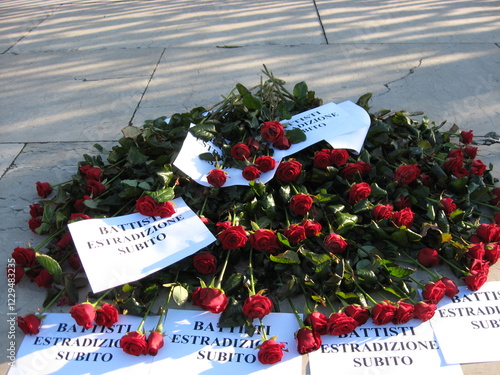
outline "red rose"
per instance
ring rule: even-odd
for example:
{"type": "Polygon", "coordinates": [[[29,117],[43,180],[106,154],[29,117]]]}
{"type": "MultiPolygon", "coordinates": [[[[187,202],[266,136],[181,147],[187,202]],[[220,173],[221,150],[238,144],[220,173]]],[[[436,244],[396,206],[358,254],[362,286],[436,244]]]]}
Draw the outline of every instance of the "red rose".
{"type": "Polygon", "coordinates": [[[342,252],[345,250],[348,244],[347,243],[343,237],[333,232],[326,236],[323,242],[324,247],[330,252],[334,254],[342,252]]]}
{"type": "Polygon", "coordinates": [[[327,332],[331,335],[339,336],[353,332],[358,325],[357,321],[353,318],[347,315],[343,312],[336,312],[338,313],[333,313],[329,316],[327,324],[327,332]]]}
{"type": "Polygon", "coordinates": [[[124,336],[120,339],[120,346],[125,353],[136,356],[139,356],[147,353],[148,346],[145,334],[137,331],[132,331],[134,332],[129,332],[124,336]]]}
{"type": "Polygon", "coordinates": [[[269,156],[259,156],[255,161],[255,163],[261,172],[266,172],[270,171],[274,169],[276,165],[276,160],[269,156]]]}
{"type": "Polygon", "coordinates": [[[316,332],[321,335],[323,335],[327,333],[327,327],[328,319],[323,313],[319,312],[313,312],[308,315],[304,321],[305,325],[310,327],[316,332]]]}
{"type": "Polygon", "coordinates": [[[348,152],[344,149],[334,149],[330,151],[330,159],[332,164],[338,166],[343,166],[347,161],[349,157],[349,156],[348,152]]]}
{"type": "Polygon", "coordinates": [[[228,298],[227,297],[222,290],[215,288],[204,288],[198,287],[191,293],[192,303],[193,305],[198,306],[205,310],[209,311],[213,313],[219,313],[225,310],[228,302],[228,298]]]}
{"type": "Polygon", "coordinates": [[[96,197],[102,194],[106,191],[106,186],[101,183],[101,182],[94,180],[88,180],[86,184],[86,191],[90,193],[92,197],[96,197]]]}
{"type": "Polygon", "coordinates": [[[302,169],[302,164],[295,160],[285,161],[280,163],[277,169],[276,173],[276,177],[282,181],[287,182],[295,181],[301,173],[302,169]]]}
{"type": "Polygon", "coordinates": [[[261,173],[261,172],[256,166],[250,165],[244,168],[242,172],[242,176],[248,181],[252,181],[260,177],[261,173]]]}
{"type": "Polygon", "coordinates": [[[273,143],[273,147],[274,147],[279,150],[287,150],[291,147],[291,143],[289,139],[285,136],[280,137],[277,141],[273,143]]]}
{"type": "Polygon", "coordinates": [[[371,188],[369,184],[365,182],[355,184],[350,188],[349,193],[349,203],[353,204],[367,198],[371,193],[371,188]]]}
{"type": "Polygon", "coordinates": [[[227,250],[233,250],[237,248],[242,247],[246,244],[247,240],[247,233],[243,226],[231,226],[218,234],[218,239],[221,243],[222,247],[227,250]]]}
{"type": "Polygon", "coordinates": [[[277,234],[271,230],[265,229],[259,229],[250,235],[250,243],[253,248],[257,250],[262,250],[269,254],[276,254],[280,249],[280,245],[277,234]]]}
{"type": "Polygon", "coordinates": [[[306,214],[310,209],[312,207],[313,201],[312,197],[306,194],[297,194],[292,197],[290,201],[290,207],[292,211],[293,212],[297,215],[301,215],[302,216],[306,214]]]}
{"type": "Polygon", "coordinates": [[[488,272],[485,272],[481,270],[477,271],[475,270],[471,270],[467,276],[465,276],[464,281],[466,284],[468,289],[472,291],[476,291],[480,289],[484,284],[487,280],[488,276],[488,272]]]}
{"type": "Polygon", "coordinates": [[[205,252],[194,255],[193,260],[193,265],[197,272],[204,274],[211,274],[215,273],[216,269],[216,257],[210,253],[205,252]]]}
{"type": "Polygon", "coordinates": [[[251,320],[256,318],[261,319],[272,311],[273,303],[271,299],[265,296],[258,294],[256,294],[251,296],[247,297],[243,305],[242,310],[244,315],[251,320]]]}
{"type": "Polygon", "coordinates": [[[216,223],[217,233],[221,233],[222,231],[231,227],[232,225],[233,224],[229,221],[223,221],[225,222],[220,222],[216,223]]]}
{"type": "Polygon", "coordinates": [[[70,312],[71,316],[76,320],[77,325],[81,326],[86,329],[93,327],[93,323],[96,317],[96,313],[95,308],[92,304],[88,303],[82,303],[71,307],[70,312]]]}
{"type": "Polygon", "coordinates": [[[42,218],[40,217],[33,217],[29,219],[28,224],[29,227],[32,232],[37,233],[36,230],[36,229],[40,227],[42,223],[42,218]]]}
{"type": "Polygon", "coordinates": [[[452,198],[444,198],[440,200],[440,203],[443,208],[444,212],[449,216],[452,212],[456,210],[457,207],[452,198]]]}
{"type": "Polygon", "coordinates": [[[314,167],[323,169],[328,167],[332,165],[332,163],[331,154],[329,149],[323,149],[321,150],[316,152],[314,156],[314,167]]]}
{"type": "Polygon", "coordinates": [[[398,210],[401,210],[408,207],[409,208],[413,207],[412,206],[411,199],[408,197],[398,197],[393,203],[394,208],[398,210]]]}
{"type": "Polygon", "coordinates": [[[425,267],[431,267],[435,266],[439,264],[439,254],[437,250],[430,248],[423,248],[421,249],[420,249],[417,256],[417,260],[425,267]]]}
{"type": "Polygon", "coordinates": [[[424,186],[429,186],[433,184],[434,182],[434,181],[433,177],[427,174],[422,173],[419,177],[420,180],[424,186]]]}
{"type": "Polygon", "coordinates": [[[346,315],[355,319],[358,324],[358,326],[361,326],[366,323],[370,316],[370,311],[368,308],[353,304],[352,304],[345,307],[344,312],[346,315]]]}
{"type": "Polygon", "coordinates": [[[36,263],[36,254],[33,248],[28,248],[16,247],[13,251],[12,255],[11,255],[13,259],[14,259],[17,265],[24,267],[29,268],[33,267],[36,263]]]}
{"type": "Polygon", "coordinates": [[[68,262],[71,268],[76,271],[77,270],[79,270],[82,266],[82,264],[78,254],[76,253],[72,253],[68,258],[68,262]]]}
{"type": "Polygon", "coordinates": [[[342,176],[349,181],[353,181],[356,175],[358,174],[362,177],[366,176],[370,170],[371,169],[371,165],[365,162],[361,161],[357,161],[356,163],[350,163],[345,166],[341,173],[342,176]]]}
{"type": "Polygon", "coordinates": [[[207,176],[207,182],[211,185],[215,187],[220,187],[224,185],[227,179],[227,173],[222,170],[217,168],[218,169],[214,169],[210,170],[207,176]]]}
{"type": "Polygon", "coordinates": [[[446,290],[446,286],[444,282],[439,280],[435,282],[430,282],[425,285],[422,294],[424,300],[431,303],[436,304],[445,296],[446,290]]]}
{"type": "Polygon", "coordinates": [[[437,308],[436,304],[429,303],[422,301],[417,302],[414,307],[414,312],[415,318],[417,318],[424,322],[430,320],[434,315],[437,308]]]}
{"type": "Polygon", "coordinates": [[[303,221],[301,225],[302,225],[305,231],[306,236],[309,237],[313,237],[321,233],[322,227],[322,225],[318,222],[311,220],[306,220],[304,221],[303,221]]]}
{"type": "Polygon", "coordinates": [[[468,146],[463,149],[464,153],[471,159],[475,159],[477,155],[477,153],[478,147],[468,146]]]}
{"type": "Polygon", "coordinates": [[[53,278],[53,277],[46,269],[42,269],[38,275],[33,279],[38,286],[41,287],[48,289],[52,286],[53,278]]]}
{"type": "Polygon", "coordinates": [[[377,325],[384,325],[389,323],[393,320],[397,310],[397,307],[388,301],[384,301],[380,302],[373,307],[371,312],[373,323],[377,325]]]}
{"type": "Polygon", "coordinates": [[[398,306],[392,321],[395,324],[404,324],[414,318],[414,305],[410,303],[404,302],[400,302],[399,301],[398,306]]]}
{"type": "Polygon", "coordinates": [[[267,121],[262,124],[260,129],[262,137],[269,142],[277,142],[280,138],[284,136],[285,133],[284,128],[282,124],[276,121],[267,121]]]}
{"type": "Polygon", "coordinates": [[[284,355],[283,351],[285,347],[286,347],[284,343],[280,343],[273,339],[270,339],[263,342],[260,346],[258,354],[258,360],[263,364],[274,364],[280,361],[284,355]]]}
{"type": "Polygon", "coordinates": [[[473,139],[473,130],[468,130],[470,131],[461,131],[460,136],[461,141],[465,144],[467,145],[471,143],[473,139]]]}
{"type": "Polygon", "coordinates": [[[384,219],[388,219],[392,216],[393,210],[393,206],[389,204],[385,205],[378,205],[373,208],[372,213],[373,216],[376,222],[377,221],[384,219]]]}
{"type": "Polygon", "coordinates": [[[485,246],[485,250],[484,259],[491,265],[495,264],[500,258],[500,244],[496,243],[492,243],[485,246]]]}
{"type": "Polygon", "coordinates": [[[459,290],[455,282],[452,280],[446,277],[442,277],[440,280],[445,284],[446,288],[445,295],[451,298],[457,294],[458,294],[459,290]]]}
{"type": "Polygon", "coordinates": [[[246,144],[250,150],[251,152],[255,152],[259,150],[260,148],[260,142],[253,137],[248,137],[246,140],[246,144]]]}
{"type": "Polygon", "coordinates": [[[483,259],[485,255],[485,251],[484,243],[480,242],[479,243],[475,243],[468,246],[468,250],[466,254],[470,257],[476,259],[483,259]]]}
{"type": "Polygon", "coordinates": [[[480,160],[473,160],[471,170],[471,174],[479,176],[483,176],[486,169],[487,168],[485,164],[480,160]]]}
{"type": "Polygon", "coordinates": [[[321,347],[322,339],[319,333],[307,327],[302,327],[295,333],[295,337],[297,342],[297,351],[301,354],[306,354],[317,350],[321,347]]]}
{"type": "Polygon", "coordinates": [[[55,246],[60,247],[58,248],[64,249],[70,245],[72,238],[70,232],[65,232],[61,238],[56,242],[55,246]]]}
{"type": "Polygon", "coordinates": [[[494,221],[496,224],[500,224],[500,212],[498,212],[494,214],[494,221]]]}
{"type": "Polygon", "coordinates": [[[79,219],[86,220],[91,218],[87,215],[82,213],[72,213],[70,216],[69,221],[74,221],[79,219]]]}
{"type": "Polygon", "coordinates": [[[85,177],[90,180],[95,180],[99,181],[102,179],[102,175],[103,173],[101,169],[94,167],[87,169],[85,173],[85,177]]]}
{"type": "Polygon", "coordinates": [[[232,158],[239,160],[246,160],[250,157],[251,153],[250,150],[246,144],[242,143],[238,143],[231,147],[230,153],[232,158]]]}
{"type": "Polygon", "coordinates": [[[157,203],[154,211],[154,215],[152,216],[158,216],[162,218],[169,217],[170,217],[176,212],[173,203],[170,201],[165,202],[157,203]]]}
{"type": "Polygon", "coordinates": [[[104,304],[98,307],[95,311],[95,321],[97,325],[102,326],[110,327],[114,325],[119,320],[118,315],[118,311],[114,305],[108,303],[104,303],[104,304]]]}
{"type": "Polygon", "coordinates": [[[498,205],[496,204],[500,203],[500,187],[498,187],[491,190],[491,193],[494,198],[490,200],[490,203],[493,205],[498,205]]]}
{"type": "Polygon", "coordinates": [[[420,175],[421,171],[417,164],[413,164],[411,165],[402,165],[398,167],[394,173],[394,180],[401,185],[407,185],[416,180],[420,175]]]}
{"type": "Polygon", "coordinates": [[[48,182],[38,182],[40,181],[36,182],[36,188],[38,195],[42,198],[46,198],[53,190],[51,186],[48,182]]]}
{"type": "Polygon", "coordinates": [[[488,273],[489,271],[489,266],[487,261],[478,259],[473,259],[469,268],[470,271],[478,271],[488,273]]]}
{"type": "Polygon", "coordinates": [[[24,317],[20,316],[17,317],[17,323],[18,327],[22,330],[24,334],[26,334],[33,335],[31,334],[38,335],[41,324],[41,320],[34,314],[30,314],[24,317]]]}
{"type": "Polygon", "coordinates": [[[33,217],[38,217],[43,215],[43,211],[44,211],[43,207],[38,203],[34,203],[36,204],[29,205],[30,212],[30,216],[33,217]]]}
{"type": "Polygon", "coordinates": [[[288,240],[293,243],[297,243],[305,239],[306,237],[306,233],[304,227],[301,225],[295,224],[291,224],[288,228],[283,231],[284,236],[287,237],[288,240]]]}
{"type": "Polygon", "coordinates": [[[161,349],[164,345],[164,337],[162,333],[156,331],[152,331],[149,335],[147,339],[147,353],[152,356],[156,356],[160,348],[161,349]]]}
{"type": "Polygon", "coordinates": [[[500,241],[500,225],[496,224],[487,224],[483,223],[478,226],[477,230],[477,234],[483,241],[487,243],[500,241]]]}
{"type": "Polygon", "coordinates": [[[14,284],[16,285],[21,281],[25,274],[24,268],[21,266],[17,266],[13,267],[9,265],[6,266],[7,277],[10,281],[12,277],[12,274],[14,274],[14,284]]]}
{"type": "Polygon", "coordinates": [[[463,161],[463,156],[459,156],[461,157],[450,158],[445,162],[443,164],[443,169],[458,178],[468,176],[469,172],[465,169],[463,161]]]}
{"type": "Polygon", "coordinates": [[[399,227],[404,226],[408,228],[411,228],[413,224],[415,213],[408,207],[406,207],[399,211],[394,212],[392,216],[392,220],[395,224],[395,225],[399,227]]]}

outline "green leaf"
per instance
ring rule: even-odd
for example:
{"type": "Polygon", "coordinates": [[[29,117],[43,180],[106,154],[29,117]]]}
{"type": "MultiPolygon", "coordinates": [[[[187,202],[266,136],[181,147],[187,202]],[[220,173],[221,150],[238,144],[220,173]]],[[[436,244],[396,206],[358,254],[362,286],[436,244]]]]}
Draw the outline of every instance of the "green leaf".
{"type": "Polygon", "coordinates": [[[56,278],[60,277],[63,273],[62,269],[58,262],[48,255],[39,253],[37,253],[36,256],[37,261],[55,278],[56,278]]]}
{"type": "Polygon", "coordinates": [[[225,310],[221,314],[218,323],[218,327],[222,328],[226,328],[239,327],[246,325],[246,318],[242,311],[242,308],[240,303],[232,297],[231,297],[229,301],[225,310]]]}
{"type": "Polygon", "coordinates": [[[307,99],[308,87],[306,83],[306,82],[303,81],[296,84],[293,89],[293,94],[296,99],[300,101],[303,100],[307,99]]]}
{"type": "Polygon", "coordinates": [[[357,101],[356,104],[360,106],[366,110],[367,111],[371,110],[370,109],[370,107],[368,104],[372,96],[372,93],[366,93],[360,97],[357,101]]]}
{"type": "Polygon", "coordinates": [[[260,100],[256,96],[250,95],[247,95],[243,96],[243,103],[248,109],[253,110],[257,110],[261,108],[262,106],[262,104],[260,100]]]}
{"type": "Polygon", "coordinates": [[[378,281],[376,274],[371,270],[365,269],[360,269],[356,270],[356,275],[362,282],[372,284],[376,284],[378,281]]]}
{"type": "Polygon", "coordinates": [[[222,288],[225,292],[226,294],[230,294],[237,290],[239,287],[243,285],[244,281],[245,278],[243,274],[239,273],[233,273],[228,279],[223,282],[222,288]]]}
{"type": "Polygon", "coordinates": [[[149,195],[158,202],[161,203],[170,201],[175,198],[175,193],[174,188],[167,188],[155,191],[148,191],[148,195],[149,195]]]}
{"type": "Polygon", "coordinates": [[[289,140],[291,144],[296,144],[305,141],[307,138],[306,134],[302,130],[298,128],[293,128],[295,129],[287,130],[285,134],[286,136],[289,140]]]}
{"type": "Polygon", "coordinates": [[[298,254],[294,251],[290,250],[286,250],[286,251],[275,256],[276,255],[270,255],[270,260],[277,263],[294,264],[300,264],[300,260],[298,254]]]}
{"type": "Polygon", "coordinates": [[[205,153],[199,154],[198,156],[200,160],[209,161],[216,161],[217,159],[213,153],[207,152],[205,153]]]}
{"type": "Polygon", "coordinates": [[[173,287],[172,292],[172,296],[174,300],[178,306],[182,306],[188,299],[189,297],[189,293],[187,289],[183,286],[181,285],[177,285],[173,287]]]}
{"type": "Polygon", "coordinates": [[[139,165],[144,164],[148,160],[147,156],[141,153],[137,147],[133,146],[134,147],[130,147],[127,157],[127,160],[130,164],[135,165],[139,165]]]}

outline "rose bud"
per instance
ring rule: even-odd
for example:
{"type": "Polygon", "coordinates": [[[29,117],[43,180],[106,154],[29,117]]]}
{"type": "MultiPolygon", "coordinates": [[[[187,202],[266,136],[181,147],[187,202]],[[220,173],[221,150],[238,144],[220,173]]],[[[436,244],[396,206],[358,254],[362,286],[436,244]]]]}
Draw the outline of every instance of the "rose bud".
{"type": "Polygon", "coordinates": [[[273,364],[279,362],[282,358],[284,354],[283,351],[285,348],[285,343],[280,343],[273,339],[270,339],[263,342],[260,346],[258,354],[258,360],[263,364],[273,364]]]}
{"type": "Polygon", "coordinates": [[[322,338],[318,332],[313,330],[308,327],[302,327],[295,333],[295,337],[297,342],[297,351],[301,354],[306,354],[318,350],[321,346],[322,342],[322,338]]]}
{"type": "Polygon", "coordinates": [[[421,171],[417,164],[410,165],[402,165],[398,167],[394,173],[394,180],[401,185],[407,185],[414,181],[418,178],[421,173],[421,171]]]}
{"type": "Polygon", "coordinates": [[[53,190],[51,186],[48,182],[38,182],[40,181],[36,182],[36,188],[38,195],[42,198],[46,198],[53,190]]]}
{"type": "Polygon", "coordinates": [[[392,321],[395,324],[404,324],[414,318],[414,305],[410,303],[404,302],[399,302],[398,305],[396,312],[392,321]]]}
{"type": "Polygon", "coordinates": [[[71,307],[70,312],[71,316],[76,320],[77,325],[81,326],[86,329],[93,327],[93,325],[96,315],[95,307],[89,303],[82,303],[71,307]]]}
{"type": "Polygon", "coordinates": [[[35,231],[41,226],[42,222],[42,218],[40,217],[33,217],[29,219],[28,224],[29,229],[34,233],[38,233],[35,231]]]}
{"type": "Polygon", "coordinates": [[[491,265],[495,264],[500,258],[500,244],[496,243],[490,243],[492,244],[488,244],[485,246],[485,250],[484,259],[491,265]]]}
{"type": "Polygon", "coordinates": [[[242,310],[244,315],[251,320],[256,319],[256,318],[261,319],[272,311],[273,307],[273,303],[271,299],[265,296],[258,294],[256,294],[251,296],[247,297],[243,305],[242,310]]]}
{"type": "Polygon", "coordinates": [[[302,164],[295,160],[281,162],[278,166],[276,173],[276,177],[280,180],[284,182],[291,182],[296,180],[300,174],[302,170],[302,164]]]}
{"type": "Polygon", "coordinates": [[[260,177],[261,173],[261,172],[257,167],[252,165],[248,165],[243,169],[242,174],[243,178],[244,178],[248,181],[252,181],[260,177]]]}
{"type": "Polygon", "coordinates": [[[147,353],[148,346],[145,335],[137,331],[132,331],[134,332],[129,332],[124,336],[120,340],[120,346],[125,353],[137,356],[147,353]]]}
{"type": "Polygon", "coordinates": [[[377,325],[384,325],[389,323],[393,320],[396,313],[397,307],[390,302],[386,300],[381,302],[380,302],[373,307],[371,312],[373,323],[377,325]]]}
{"type": "Polygon", "coordinates": [[[265,251],[268,254],[274,254],[278,253],[281,248],[280,243],[278,237],[274,231],[267,229],[259,229],[250,235],[250,243],[253,249],[265,251]]]}
{"type": "Polygon", "coordinates": [[[105,303],[99,307],[95,311],[95,321],[97,325],[102,326],[110,327],[114,325],[119,320],[118,315],[118,311],[114,305],[107,303],[105,303]]]}
{"type": "Polygon", "coordinates": [[[399,211],[394,212],[391,218],[395,225],[399,227],[404,226],[408,228],[412,228],[415,215],[415,213],[408,207],[406,207],[399,211]]]}
{"type": "Polygon", "coordinates": [[[221,169],[213,169],[211,170],[210,170],[207,176],[207,182],[211,185],[215,187],[222,187],[225,183],[227,179],[227,174],[221,169]]]}
{"type": "Polygon", "coordinates": [[[100,182],[95,180],[88,180],[85,188],[87,192],[91,194],[92,197],[96,197],[101,195],[102,194],[106,191],[106,186],[100,182]]]}
{"type": "Polygon", "coordinates": [[[342,176],[349,181],[353,181],[354,180],[356,175],[358,174],[362,177],[364,177],[368,174],[371,169],[371,165],[365,162],[361,161],[357,161],[356,163],[350,163],[345,166],[341,173],[342,176]]]}
{"type": "Polygon", "coordinates": [[[255,163],[259,170],[264,173],[270,171],[274,169],[276,165],[276,160],[269,156],[259,156],[255,161],[255,163]]]}
{"type": "Polygon", "coordinates": [[[314,167],[323,169],[327,167],[332,165],[331,155],[329,149],[323,149],[321,150],[316,152],[314,156],[314,167]]]}
{"type": "Polygon", "coordinates": [[[473,139],[473,130],[468,130],[470,131],[461,131],[460,136],[461,142],[467,145],[471,143],[473,139]]]}
{"type": "Polygon", "coordinates": [[[415,318],[419,319],[423,322],[430,320],[434,315],[437,308],[437,304],[428,303],[424,301],[420,301],[414,305],[414,312],[415,318]]]}
{"type": "Polygon", "coordinates": [[[29,205],[30,211],[30,216],[33,217],[38,217],[43,215],[44,210],[42,206],[38,203],[34,203],[36,204],[29,205]]]}
{"type": "Polygon", "coordinates": [[[373,216],[376,222],[377,221],[384,219],[388,219],[392,216],[393,210],[393,206],[389,204],[385,205],[378,205],[373,208],[372,213],[373,216]]]}
{"type": "Polygon", "coordinates": [[[222,290],[215,288],[204,288],[198,287],[191,293],[192,303],[193,305],[198,306],[205,310],[209,311],[213,313],[219,313],[225,310],[228,302],[228,298],[227,297],[222,290]]]}
{"type": "Polygon", "coordinates": [[[276,121],[267,121],[262,124],[260,129],[262,137],[269,142],[276,142],[281,138],[283,137],[285,133],[284,128],[282,124],[276,121]]]}
{"type": "Polygon", "coordinates": [[[349,153],[344,149],[332,149],[330,152],[330,159],[332,164],[336,166],[344,166],[349,158],[349,153]]]}
{"type": "Polygon", "coordinates": [[[164,345],[164,337],[162,333],[156,331],[152,331],[149,335],[147,339],[147,353],[152,356],[156,356],[158,352],[158,350],[162,348],[164,345]]]}
{"type": "Polygon", "coordinates": [[[290,208],[295,215],[300,215],[302,216],[306,214],[311,208],[313,204],[313,200],[312,197],[306,194],[297,194],[292,197],[289,204],[290,204],[290,208]]]}
{"type": "Polygon", "coordinates": [[[30,314],[24,317],[18,316],[17,319],[17,323],[18,327],[22,330],[24,334],[35,335],[39,334],[39,330],[41,325],[41,320],[34,314],[30,314]]]}
{"type": "Polygon", "coordinates": [[[347,243],[343,237],[333,232],[332,232],[325,237],[323,243],[324,247],[331,253],[335,254],[343,252],[346,248],[348,244],[347,243]]]}
{"type": "Polygon", "coordinates": [[[328,319],[323,313],[319,312],[313,312],[308,315],[304,321],[305,325],[310,327],[316,332],[321,335],[323,335],[327,333],[327,325],[328,319]]]}
{"type": "Polygon", "coordinates": [[[274,147],[279,150],[287,150],[291,147],[291,143],[289,139],[285,136],[280,137],[277,141],[273,143],[273,147],[274,147]]]}
{"type": "Polygon", "coordinates": [[[327,332],[331,335],[335,335],[337,336],[347,334],[353,332],[358,326],[357,321],[353,318],[347,315],[343,312],[336,312],[338,313],[333,313],[329,316],[327,324],[327,332]]]}
{"type": "Polygon", "coordinates": [[[13,251],[12,256],[11,254],[12,257],[15,261],[17,265],[24,267],[29,268],[33,267],[36,263],[36,254],[33,248],[28,248],[16,247],[13,251]]]}
{"type": "Polygon", "coordinates": [[[68,258],[68,262],[71,268],[76,271],[76,270],[80,270],[83,267],[79,256],[77,253],[72,253],[68,258]]]}
{"type": "Polygon", "coordinates": [[[25,274],[25,269],[21,266],[17,266],[13,267],[9,265],[6,266],[7,277],[10,281],[13,273],[14,275],[14,284],[17,285],[21,281],[25,274]]]}
{"type": "Polygon", "coordinates": [[[486,268],[479,270],[473,270],[471,269],[468,275],[464,277],[464,281],[466,284],[468,289],[472,291],[476,291],[480,289],[485,283],[487,281],[489,268],[486,264],[486,268]]]}
{"type": "Polygon", "coordinates": [[[321,223],[311,220],[306,220],[301,223],[301,224],[305,231],[306,236],[309,237],[314,237],[321,233],[322,227],[321,223]]]}
{"type": "Polygon", "coordinates": [[[483,176],[485,171],[486,171],[487,167],[481,160],[473,160],[472,163],[471,170],[471,174],[478,176],[483,176]]]}
{"type": "Polygon", "coordinates": [[[157,204],[155,209],[154,212],[154,216],[158,216],[162,218],[169,217],[170,217],[176,212],[173,204],[170,200],[166,202],[162,202],[157,204]]]}
{"type": "Polygon", "coordinates": [[[156,202],[153,198],[147,195],[141,197],[137,199],[135,207],[136,211],[145,216],[150,216],[150,217],[154,216],[157,203],[156,202]]]}
{"type": "Polygon", "coordinates": [[[358,326],[361,326],[366,323],[370,316],[370,311],[368,308],[360,306],[355,304],[350,304],[352,305],[349,305],[344,308],[344,312],[346,315],[355,319],[358,324],[358,326]]]}
{"type": "Polygon", "coordinates": [[[90,216],[87,215],[82,213],[72,213],[70,216],[69,220],[70,222],[75,221],[80,219],[85,220],[90,219],[90,216]]]}
{"type": "Polygon", "coordinates": [[[193,265],[197,272],[207,275],[208,274],[213,274],[216,270],[216,257],[210,253],[205,252],[197,254],[193,258],[193,265]]]}
{"type": "Polygon", "coordinates": [[[431,267],[435,266],[439,264],[439,254],[437,250],[429,248],[424,248],[419,250],[417,257],[418,262],[419,262],[425,267],[431,267]]]}
{"type": "Polygon", "coordinates": [[[440,280],[445,284],[446,288],[445,295],[451,298],[457,294],[458,294],[459,290],[455,282],[452,280],[446,277],[442,277],[440,280]]]}
{"type": "Polygon", "coordinates": [[[232,158],[239,160],[246,160],[250,157],[251,153],[249,148],[246,144],[242,143],[238,143],[231,147],[230,153],[232,158]]]}
{"type": "Polygon", "coordinates": [[[246,245],[248,239],[247,237],[247,233],[244,228],[245,227],[241,226],[232,226],[219,233],[217,237],[220,242],[223,249],[228,250],[233,250],[246,245]]]}
{"type": "Polygon", "coordinates": [[[33,278],[33,279],[38,286],[41,287],[48,289],[52,286],[53,278],[53,277],[46,269],[42,269],[38,275],[33,278]]]}
{"type": "Polygon", "coordinates": [[[444,211],[448,217],[451,213],[457,209],[457,205],[454,203],[452,198],[444,198],[440,200],[440,203],[443,208],[444,211]]]}
{"type": "Polygon", "coordinates": [[[350,188],[349,193],[349,203],[353,204],[365,199],[371,194],[371,188],[369,184],[365,182],[360,182],[362,183],[355,184],[350,188]]]}
{"type": "Polygon", "coordinates": [[[468,246],[468,250],[466,254],[468,256],[471,258],[476,259],[482,260],[485,256],[485,252],[486,252],[483,242],[477,242],[479,243],[472,244],[468,246]]]}
{"type": "Polygon", "coordinates": [[[423,299],[431,303],[436,304],[443,298],[446,292],[446,286],[444,282],[440,280],[439,281],[427,283],[424,287],[422,294],[423,299]]]}
{"type": "Polygon", "coordinates": [[[475,159],[477,155],[478,148],[476,147],[470,146],[466,146],[463,151],[470,159],[475,159]]]}

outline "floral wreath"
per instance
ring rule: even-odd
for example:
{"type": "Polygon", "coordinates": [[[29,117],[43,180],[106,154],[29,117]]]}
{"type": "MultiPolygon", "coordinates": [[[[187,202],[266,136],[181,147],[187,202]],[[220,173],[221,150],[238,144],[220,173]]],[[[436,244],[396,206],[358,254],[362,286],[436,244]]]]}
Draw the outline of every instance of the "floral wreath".
{"type": "MultiPolygon", "coordinates": [[[[273,148],[284,149],[304,138],[300,131],[288,132],[284,123],[292,116],[323,104],[303,81],[295,85],[291,92],[265,68],[266,79],[250,90],[239,83],[230,94],[212,108],[195,108],[188,112],[146,121],[142,128],[127,126],[117,144],[109,151],[97,144],[95,148],[107,157],[84,155],[72,180],[56,185],[38,181],[35,186],[42,200],[30,206],[29,228],[48,238],[36,247],[16,247],[7,270],[15,285],[28,278],[48,293],[42,310],[18,319],[18,324],[25,334],[38,334],[44,312],[53,304],[72,306],[70,312],[78,324],[88,328],[94,324],[112,326],[118,319],[118,313],[144,316],[138,329],[123,336],[120,345],[126,353],[155,355],[163,345],[163,318],[171,297],[180,306],[190,300],[193,305],[220,315],[219,327],[247,326],[247,334],[255,334],[254,319],[261,321],[278,304],[289,301],[301,327],[296,333],[298,353],[305,354],[320,348],[322,334],[338,335],[347,334],[371,318],[376,325],[431,319],[441,298],[452,298],[458,291],[456,282],[431,269],[443,263],[471,290],[478,290],[487,280],[489,267],[500,258],[500,191],[489,167],[478,159],[472,131],[460,131],[455,124],[447,132],[424,116],[419,122],[403,111],[370,113],[371,123],[362,152],[357,154],[319,142],[279,162],[274,179],[265,184],[258,181],[259,174],[277,167],[272,155],[273,148]],[[87,288],[86,276],[66,226],[75,220],[122,215],[136,211],[144,215],[168,217],[176,211],[170,200],[181,196],[218,239],[215,243],[184,259],[141,280],[95,294],[89,292],[81,304],[78,290],[87,288]],[[215,164],[207,178],[212,187],[200,186],[172,164],[188,132],[201,140],[214,142],[223,152],[199,155],[215,164]],[[168,290],[156,329],[147,336],[142,327],[159,293],[168,290]],[[249,185],[224,187],[226,176],[223,166],[240,168],[249,185]],[[304,321],[300,318],[292,300],[299,295],[305,296],[304,321]],[[425,280],[415,278],[415,272],[420,269],[430,276],[425,280]],[[422,288],[422,297],[418,295],[416,288],[422,288]]],[[[263,334],[258,359],[268,365],[282,359],[284,346],[277,337],[268,338],[263,334]]],[[[368,111],[369,93],[356,102],[368,111]]]]}

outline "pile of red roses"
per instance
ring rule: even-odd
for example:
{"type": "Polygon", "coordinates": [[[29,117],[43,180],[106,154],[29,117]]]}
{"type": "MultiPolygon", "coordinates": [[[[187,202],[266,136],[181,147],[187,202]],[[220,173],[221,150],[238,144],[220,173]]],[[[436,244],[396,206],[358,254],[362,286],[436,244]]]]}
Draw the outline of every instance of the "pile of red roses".
{"type": "MultiPolygon", "coordinates": [[[[71,181],[57,185],[38,182],[36,188],[43,200],[30,206],[29,226],[34,232],[48,236],[47,241],[34,248],[16,248],[11,256],[15,261],[15,282],[34,281],[48,293],[48,301],[71,305],[72,314],[80,325],[109,324],[115,319],[108,305],[122,312],[144,316],[162,285],[177,283],[174,299],[181,305],[189,298],[193,305],[220,315],[220,327],[246,326],[249,334],[254,334],[253,320],[262,320],[277,305],[300,295],[306,298],[305,318],[296,334],[298,351],[303,354],[319,349],[323,334],[342,335],[352,331],[370,319],[376,324],[403,324],[411,319],[430,320],[440,299],[457,294],[457,283],[462,282],[471,290],[478,290],[487,280],[489,267],[500,258],[500,191],[488,167],[478,159],[472,131],[460,131],[455,126],[445,132],[427,119],[413,120],[405,112],[370,113],[372,122],[362,151],[357,154],[319,142],[278,163],[274,178],[266,184],[259,182],[259,174],[276,168],[271,148],[283,149],[300,140],[300,134],[289,134],[284,123],[290,116],[318,106],[321,102],[303,81],[289,92],[282,82],[266,71],[268,78],[253,91],[238,85],[236,91],[210,110],[199,108],[173,115],[168,122],[161,118],[148,122],[139,130],[128,127],[119,143],[110,152],[98,147],[108,158],[85,156],[71,181]],[[78,304],[81,297],[78,292],[86,287],[85,276],[67,229],[68,221],[138,212],[150,216],[168,217],[176,211],[170,200],[180,196],[216,236],[217,241],[199,252],[139,281],[115,289],[108,297],[112,302],[97,308],[91,303],[78,304]],[[211,187],[200,186],[172,165],[188,132],[201,139],[211,141],[224,150],[224,166],[237,166],[249,182],[247,186],[224,187],[227,176],[222,168],[214,168],[207,177],[211,187]],[[433,266],[449,264],[453,279],[433,271],[433,266]],[[426,280],[414,278],[419,268],[431,275],[426,280]],[[422,299],[417,292],[417,288],[422,288],[422,299]]],[[[136,355],[155,353],[164,344],[161,330],[152,335],[151,342],[139,328],[123,337],[121,344],[125,352],[136,355]]],[[[284,347],[277,338],[262,337],[258,360],[264,363],[274,363],[282,359],[284,347]]],[[[19,318],[19,326],[27,333],[38,333],[40,315],[33,314],[19,318]]],[[[358,103],[369,110],[364,96],[358,103]]]]}

